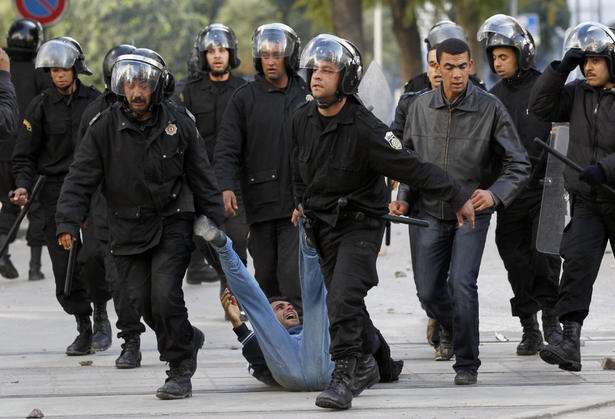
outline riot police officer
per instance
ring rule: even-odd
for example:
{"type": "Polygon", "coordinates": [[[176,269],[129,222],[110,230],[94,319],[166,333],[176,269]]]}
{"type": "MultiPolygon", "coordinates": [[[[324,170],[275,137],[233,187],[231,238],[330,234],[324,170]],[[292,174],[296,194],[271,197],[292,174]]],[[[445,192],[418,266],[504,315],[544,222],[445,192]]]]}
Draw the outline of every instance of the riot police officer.
{"type": "MultiPolygon", "coordinates": [[[[195,116],[198,129],[204,140],[210,162],[214,163],[214,153],[216,138],[227,104],[235,90],[246,82],[242,79],[233,75],[231,71],[240,65],[238,54],[238,42],[232,29],[225,25],[218,23],[214,23],[203,29],[196,38],[196,48],[200,70],[198,77],[188,81],[179,97],[188,110],[195,116]]],[[[237,199],[238,207],[236,215],[228,219],[225,223],[225,231],[232,240],[234,248],[244,263],[247,263],[247,241],[248,227],[245,220],[245,211],[241,197],[240,188],[238,182],[233,190],[237,199]]],[[[188,283],[200,283],[205,270],[203,257],[198,249],[193,254],[187,273],[186,279],[188,283]]],[[[223,273],[214,250],[209,248],[205,248],[204,253],[211,266],[216,267],[217,275],[221,281],[221,293],[226,287],[223,273]]]]}
{"type": "Polygon", "coordinates": [[[73,343],[66,350],[66,355],[85,355],[91,352],[92,327],[90,317],[92,310],[88,293],[78,274],[75,274],[69,296],[64,295],[64,285],[70,254],[57,244],[55,229],[55,215],[57,202],[62,184],[71,164],[78,135],[78,129],[83,111],[100,93],[93,88],[85,85],[78,78],[79,74],[91,75],[81,48],[78,42],[68,37],[60,37],[46,42],[40,48],[37,54],[35,64],[36,68],[44,68],[50,72],[53,85],[34,98],[26,109],[13,155],[13,171],[17,188],[12,200],[15,204],[24,205],[38,175],[44,175],[46,179],[39,196],[45,219],[45,237],[52,264],[56,287],[56,297],[66,313],[76,316],[79,334],[73,343]]]}
{"type": "Polygon", "coordinates": [[[349,409],[353,396],[350,386],[360,370],[365,384],[359,391],[377,381],[378,370],[363,368],[373,354],[369,337],[373,328],[363,300],[370,288],[377,284],[376,260],[384,232],[384,222],[381,218],[387,211],[388,193],[383,174],[419,187],[427,195],[446,200],[458,213],[460,219],[473,217],[474,213],[467,195],[439,168],[423,161],[414,153],[403,148],[399,139],[354,97],[362,75],[362,63],[360,53],[349,41],[323,33],[310,41],[301,55],[301,67],[307,70],[307,78],[314,100],[304,105],[295,113],[292,126],[294,195],[297,207],[293,214],[294,221],[303,213],[308,219],[308,233],[319,254],[327,292],[327,307],[330,325],[331,345],[330,352],[335,365],[330,384],[316,399],[316,406],[339,409],[349,409]]]}
{"type": "MultiPolygon", "coordinates": [[[[51,81],[48,75],[41,69],[35,69],[34,60],[38,49],[44,40],[43,28],[40,23],[26,19],[19,19],[12,24],[8,31],[6,51],[11,60],[11,78],[17,95],[19,118],[23,117],[26,107],[35,96],[51,86],[51,81]]],[[[16,132],[10,136],[0,141],[0,199],[2,203],[2,209],[0,213],[0,244],[15,221],[19,212],[19,207],[10,203],[8,199],[8,192],[15,188],[11,165],[12,154],[16,139],[16,132]]],[[[44,229],[44,217],[37,198],[30,207],[28,214],[29,222],[26,237],[27,243],[30,248],[29,280],[38,280],[43,279],[44,275],[41,271],[41,262],[42,248],[45,244],[44,229]]],[[[18,274],[7,253],[0,261],[0,275],[9,278],[16,278],[18,274]]]]}
{"type": "Polygon", "coordinates": [[[518,355],[535,355],[544,343],[537,320],[536,312],[541,309],[544,338],[551,344],[560,337],[561,329],[554,311],[560,272],[560,257],[537,252],[535,241],[538,229],[542,192],[542,183],[546,168],[546,154],[533,143],[534,137],[548,141],[551,127],[550,122],[541,121],[532,113],[528,112],[529,97],[540,74],[534,67],[535,47],[532,35],[512,17],[498,14],[487,19],[478,31],[477,37],[484,49],[491,69],[501,79],[489,90],[504,103],[511,117],[532,164],[530,181],[509,207],[498,210],[496,234],[496,244],[508,273],[508,278],[514,293],[511,303],[512,314],[520,319],[523,330],[522,338],[516,350],[518,355]]]}
{"type": "Polygon", "coordinates": [[[253,35],[252,55],[257,73],[254,81],[246,84],[237,89],[230,99],[219,130],[215,153],[216,173],[223,193],[227,215],[234,216],[239,209],[235,192],[239,181],[249,229],[249,251],[254,261],[255,277],[268,297],[285,295],[295,307],[300,307],[301,296],[298,274],[298,230],[291,222],[291,216],[294,206],[291,183],[289,131],[292,114],[300,104],[304,103],[307,91],[304,80],[296,74],[298,66],[300,40],[293,29],[281,23],[274,23],[258,26],[253,35]]]}
{"type": "MultiPolygon", "coordinates": [[[[197,354],[204,341],[204,333],[190,324],[182,290],[182,281],[193,249],[192,226],[195,214],[205,214],[218,225],[222,225],[224,218],[222,199],[204,147],[194,121],[189,112],[164,100],[172,79],[161,56],[152,50],[141,48],[118,58],[113,67],[110,89],[122,98],[92,121],[77,151],[71,170],[64,183],[56,217],[58,240],[66,248],[70,248],[87,213],[92,195],[100,184],[107,202],[111,252],[117,272],[116,288],[119,295],[118,311],[128,311],[127,316],[119,315],[118,320],[143,317],[156,334],[161,359],[169,363],[168,378],[155,395],[163,400],[189,397],[192,392],[191,378],[196,369],[197,354]]],[[[143,324],[118,324],[126,341],[145,331],[143,324]]]]}
{"type": "Polygon", "coordinates": [[[596,279],[608,240],[615,247],[615,197],[599,186],[605,183],[615,186],[615,123],[611,112],[615,104],[615,34],[606,26],[592,22],[585,22],[576,26],[569,34],[564,45],[565,53],[562,60],[552,62],[536,82],[530,100],[530,111],[545,121],[570,122],[570,142],[568,146],[568,157],[586,169],[580,175],[569,167],[564,172],[565,185],[571,199],[571,219],[564,231],[560,249],[560,253],[564,261],[556,309],[563,326],[563,340],[551,343],[539,352],[545,362],[558,365],[562,370],[581,371],[580,335],[583,322],[589,311],[593,285],[596,279]],[[567,77],[578,65],[586,78],[566,84],[567,77]]]}

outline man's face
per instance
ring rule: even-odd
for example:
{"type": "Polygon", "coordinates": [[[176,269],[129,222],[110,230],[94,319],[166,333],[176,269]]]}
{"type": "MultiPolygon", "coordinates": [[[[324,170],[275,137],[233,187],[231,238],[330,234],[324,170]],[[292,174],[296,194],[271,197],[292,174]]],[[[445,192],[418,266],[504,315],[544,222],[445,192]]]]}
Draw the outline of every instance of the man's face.
{"type": "Polygon", "coordinates": [[[229,62],[230,56],[229,52],[226,48],[220,47],[210,47],[205,53],[206,58],[208,66],[211,72],[215,75],[221,75],[227,72],[229,68],[229,62]]]}
{"type": "Polygon", "coordinates": [[[149,108],[151,101],[152,90],[149,83],[146,81],[136,79],[130,82],[124,82],[124,93],[129,105],[129,108],[136,113],[141,113],[146,112],[149,108]]]}
{"type": "Polygon", "coordinates": [[[273,301],[271,304],[272,309],[277,319],[284,328],[287,329],[296,326],[300,324],[300,320],[297,312],[294,308],[293,305],[286,301],[281,300],[279,301],[273,301]]]}
{"type": "Polygon", "coordinates": [[[339,67],[331,62],[321,61],[314,66],[310,82],[310,86],[312,94],[316,99],[334,97],[338,89],[339,77],[339,67]]]}
{"type": "Polygon", "coordinates": [[[441,56],[438,68],[442,77],[442,81],[445,92],[457,95],[465,90],[471,73],[471,68],[473,64],[473,60],[469,59],[469,53],[465,52],[464,53],[455,55],[444,53],[441,56]]]}
{"type": "Polygon", "coordinates": [[[589,56],[586,59],[584,66],[584,71],[587,82],[590,86],[595,87],[604,87],[608,83],[610,79],[609,72],[609,67],[607,59],[604,57],[589,56]]]}
{"type": "Polygon", "coordinates": [[[260,52],[261,62],[265,78],[271,81],[276,81],[282,79],[286,74],[286,69],[284,63],[284,55],[279,44],[269,44],[260,52]]]}
{"type": "Polygon", "coordinates": [[[436,49],[431,49],[433,50],[429,50],[427,57],[428,63],[427,73],[432,89],[437,89],[441,85],[442,77],[438,69],[438,65],[436,57],[436,49]]]}
{"type": "Polygon", "coordinates": [[[492,56],[494,68],[499,77],[503,79],[507,79],[512,78],[516,74],[518,69],[517,59],[514,48],[502,47],[492,49],[492,56]]]}
{"type": "Polygon", "coordinates": [[[72,68],[51,68],[50,72],[51,74],[52,81],[55,87],[61,90],[65,90],[69,88],[73,84],[74,80],[74,76],[72,68]]]}

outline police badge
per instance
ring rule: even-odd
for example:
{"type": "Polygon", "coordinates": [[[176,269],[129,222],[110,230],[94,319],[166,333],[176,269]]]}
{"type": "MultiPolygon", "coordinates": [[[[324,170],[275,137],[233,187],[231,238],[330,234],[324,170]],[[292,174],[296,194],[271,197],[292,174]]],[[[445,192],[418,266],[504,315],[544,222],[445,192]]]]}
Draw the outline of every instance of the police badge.
{"type": "Polygon", "coordinates": [[[399,139],[395,136],[393,132],[390,131],[385,134],[385,139],[391,147],[392,148],[396,150],[400,150],[402,149],[402,145],[399,139]]]}
{"type": "Polygon", "coordinates": [[[177,130],[177,126],[174,124],[170,123],[165,129],[166,134],[172,136],[176,134],[177,130]]]}

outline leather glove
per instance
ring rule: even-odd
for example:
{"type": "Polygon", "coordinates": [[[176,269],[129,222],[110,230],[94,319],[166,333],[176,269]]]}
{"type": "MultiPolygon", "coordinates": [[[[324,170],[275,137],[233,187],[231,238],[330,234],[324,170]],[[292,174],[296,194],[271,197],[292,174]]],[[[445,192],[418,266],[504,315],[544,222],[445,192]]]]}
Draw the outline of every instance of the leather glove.
{"type": "Polygon", "coordinates": [[[557,68],[557,72],[564,74],[570,73],[573,70],[578,66],[582,66],[584,62],[585,58],[585,52],[577,48],[573,48],[567,51],[557,68]]]}
{"type": "Polygon", "coordinates": [[[596,186],[602,184],[606,182],[606,175],[604,171],[600,165],[596,164],[592,165],[586,167],[580,175],[579,178],[582,181],[592,186],[596,186]]]}

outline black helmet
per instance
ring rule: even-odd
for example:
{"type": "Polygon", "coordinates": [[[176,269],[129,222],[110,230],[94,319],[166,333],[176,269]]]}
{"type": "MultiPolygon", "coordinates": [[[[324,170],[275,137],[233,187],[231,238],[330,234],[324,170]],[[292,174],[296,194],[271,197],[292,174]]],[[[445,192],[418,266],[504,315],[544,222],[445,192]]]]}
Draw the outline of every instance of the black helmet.
{"type": "Polygon", "coordinates": [[[424,40],[427,46],[427,50],[431,50],[437,48],[437,45],[447,39],[454,38],[467,42],[467,34],[463,28],[450,20],[443,20],[436,23],[429,31],[427,36],[424,40]]]}
{"type": "Polygon", "coordinates": [[[480,28],[477,34],[477,39],[485,49],[491,70],[495,73],[492,54],[493,49],[499,47],[509,47],[515,50],[519,70],[527,70],[533,66],[535,54],[535,44],[532,35],[514,18],[510,16],[501,14],[496,14],[485,21],[480,28]]]}
{"type": "Polygon", "coordinates": [[[111,91],[120,96],[125,97],[124,87],[124,83],[139,79],[138,80],[148,83],[152,92],[152,105],[159,104],[165,98],[170,96],[174,87],[174,77],[167,71],[166,64],[161,56],[156,52],[152,50],[144,48],[138,48],[129,54],[118,56],[112,69],[111,86],[111,91]]]}
{"type": "Polygon", "coordinates": [[[13,49],[28,51],[35,53],[44,41],[44,34],[42,25],[37,21],[26,19],[19,19],[14,22],[9,29],[7,37],[7,47],[13,49]]]}
{"type": "MultiPolygon", "coordinates": [[[[300,68],[307,70],[307,82],[309,87],[313,71],[320,63],[324,62],[333,63],[340,73],[338,88],[336,94],[337,101],[343,96],[349,96],[357,93],[359,84],[362,77],[362,61],[361,56],[358,50],[353,44],[346,40],[337,36],[328,34],[320,34],[308,42],[301,55],[300,64],[300,68]]],[[[332,103],[318,102],[319,107],[327,107],[332,103]]]]}
{"type": "MultiPolygon", "coordinates": [[[[198,35],[195,42],[195,46],[201,54],[205,53],[210,47],[219,47],[226,48],[229,52],[229,65],[231,69],[237,68],[241,62],[238,56],[238,42],[235,34],[231,28],[223,24],[217,23],[213,23],[204,28],[198,35]]],[[[209,71],[207,61],[204,57],[201,66],[202,70],[209,71]]]]}
{"type": "MultiPolygon", "coordinates": [[[[584,52],[586,56],[598,56],[605,57],[609,63],[611,80],[615,80],[615,33],[606,26],[595,22],[583,22],[567,32],[566,39],[564,45],[564,54],[569,50],[575,48],[579,49],[584,52]]],[[[584,73],[584,67],[580,66],[582,72],[584,73]]]]}
{"type": "Polygon", "coordinates": [[[80,45],[77,41],[70,37],[64,36],[47,41],[39,48],[35,62],[35,68],[73,68],[77,74],[93,75],[92,71],[88,68],[85,62],[85,58],[80,45]]]}
{"type": "Polygon", "coordinates": [[[119,56],[133,53],[136,49],[136,47],[132,45],[126,44],[121,44],[112,48],[108,51],[103,59],[102,69],[103,71],[103,77],[106,87],[110,88],[112,69],[115,62],[119,56]]]}
{"type": "Polygon", "coordinates": [[[255,70],[262,75],[263,71],[261,60],[262,53],[266,52],[275,46],[275,52],[285,57],[285,62],[287,70],[291,73],[295,73],[299,66],[299,57],[300,39],[292,28],[282,23],[272,23],[259,26],[254,32],[252,39],[252,52],[255,70]]]}

